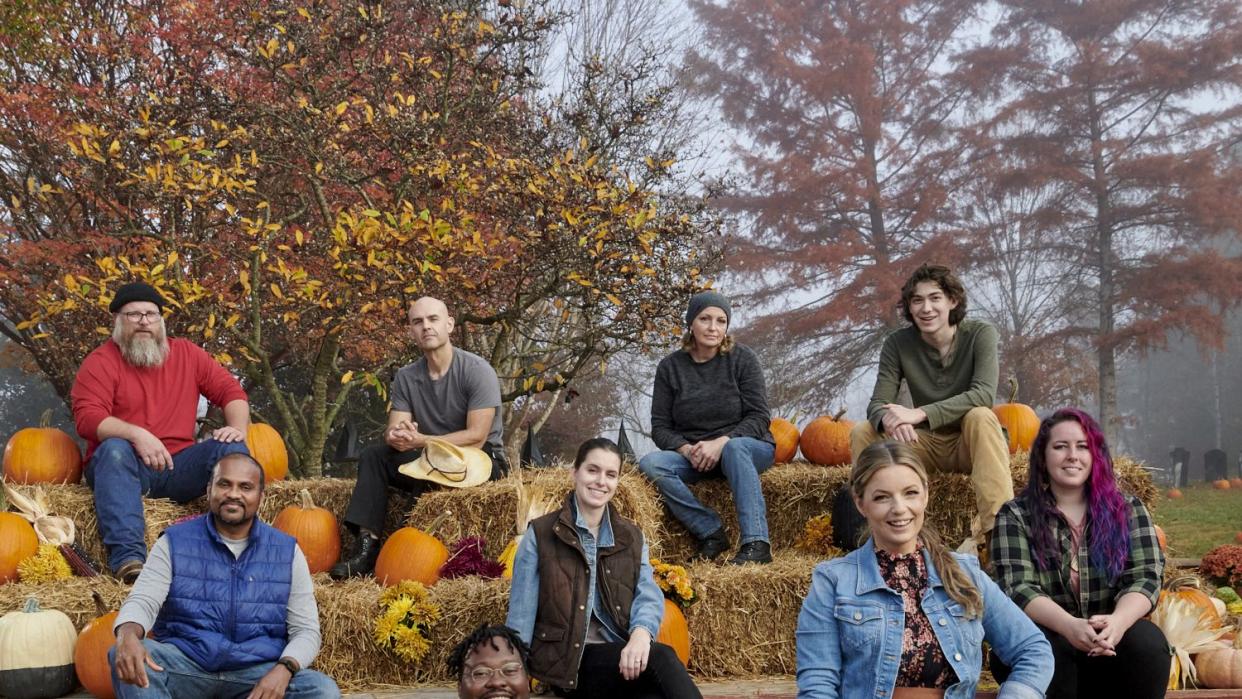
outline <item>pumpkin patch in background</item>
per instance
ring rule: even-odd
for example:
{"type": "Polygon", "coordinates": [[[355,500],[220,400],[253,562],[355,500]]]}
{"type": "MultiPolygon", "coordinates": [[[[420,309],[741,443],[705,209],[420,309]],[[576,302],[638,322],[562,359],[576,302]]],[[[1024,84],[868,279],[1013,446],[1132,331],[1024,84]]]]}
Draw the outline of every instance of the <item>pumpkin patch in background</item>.
{"type": "Polygon", "coordinates": [[[1183,493],[1180,489],[1176,488],[1171,488],[1167,493],[1167,497],[1170,499],[1180,499],[1183,497],[1183,493]]]}
{"type": "Polygon", "coordinates": [[[39,427],[21,429],[11,437],[5,447],[3,458],[3,472],[5,480],[21,484],[44,483],[78,483],[82,474],[82,457],[78,446],[69,434],[50,426],[51,409],[43,413],[39,427]]]}
{"type": "Polygon", "coordinates": [[[1029,450],[1038,432],[1040,421],[1038,416],[1030,406],[1015,402],[1018,391],[1018,381],[1011,377],[1009,381],[1010,393],[1008,402],[991,408],[1006,431],[1008,436],[1009,453],[1014,454],[1020,451],[1025,452],[1029,450]]]}
{"type": "Polygon", "coordinates": [[[336,517],[326,509],[315,505],[308,490],[304,488],[300,492],[300,505],[291,505],[283,509],[275,518],[272,523],[274,527],[294,537],[306,558],[310,572],[314,574],[327,571],[339,560],[341,546],[340,533],[336,517]]]}
{"type": "Polygon", "coordinates": [[[261,465],[264,471],[266,481],[270,482],[284,479],[288,474],[288,455],[286,447],[280,434],[271,425],[264,423],[251,423],[247,433],[246,444],[251,456],[261,465]]]}
{"type": "Polygon", "coordinates": [[[23,610],[11,612],[0,618],[0,695],[12,699],[44,699],[63,696],[75,686],[74,651],[78,634],[71,620],[61,611],[40,609],[37,599],[32,597],[27,602],[23,610]]]}
{"type": "Polygon", "coordinates": [[[797,427],[793,422],[784,418],[777,417],[771,420],[769,430],[775,441],[775,463],[788,463],[796,457],[798,451],[800,435],[797,427]]]}
{"type": "Polygon", "coordinates": [[[74,652],[74,664],[78,679],[88,692],[99,699],[114,699],[115,695],[111,680],[111,671],[107,656],[108,652],[115,643],[113,628],[119,612],[115,610],[110,611],[99,592],[91,592],[96,605],[97,616],[86,624],[79,635],[74,652]]]}
{"type": "Polygon", "coordinates": [[[838,465],[850,463],[849,435],[854,423],[843,419],[845,408],[833,416],[822,416],[814,419],[802,430],[799,445],[803,455],[807,460],[820,465],[838,465]]]}
{"type": "Polygon", "coordinates": [[[432,534],[452,512],[446,511],[439,515],[425,531],[409,526],[397,530],[384,542],[376,562],[374,573],[375,579],[383,585],[391,586],[407,580],[420,582],[429,588],[439,580],[439,570],[448,559],[449,553],[445,545],[432,534]]]}

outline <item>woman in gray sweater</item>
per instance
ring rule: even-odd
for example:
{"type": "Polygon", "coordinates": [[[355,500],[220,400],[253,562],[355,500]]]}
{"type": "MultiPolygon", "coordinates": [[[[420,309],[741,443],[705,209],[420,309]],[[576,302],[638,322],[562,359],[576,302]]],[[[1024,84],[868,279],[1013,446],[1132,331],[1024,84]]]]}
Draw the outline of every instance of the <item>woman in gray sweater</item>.
{"type": "Polygon", "coordinates": [[[691,297],[686,316],[687,329],[682,348],[669,354],[658,364],[652,402],[652,439],[661,450],[644,456],[638,467],[654,483],[671,513],[699,540],[696,559],[714,560],[729,547],[729,539],[718,514],[698,501],[687,485],[709,478],[726,478],[732,490],[740,529],[739,549],[730,563],[771,563],[765,503],[758,475],[773,465],[775,446],[769,430],[770,419],[762,370],[754,351],[735,343],[727,333],[731,312],[730,302],[719,292],[705,291],[691,297]]]}

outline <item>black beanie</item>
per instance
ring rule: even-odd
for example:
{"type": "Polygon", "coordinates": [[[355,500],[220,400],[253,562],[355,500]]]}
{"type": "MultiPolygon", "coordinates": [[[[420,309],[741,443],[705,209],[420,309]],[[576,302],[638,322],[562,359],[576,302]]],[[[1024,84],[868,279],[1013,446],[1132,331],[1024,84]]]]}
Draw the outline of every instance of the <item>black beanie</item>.
{"type": "Polygon", "coordinates": [[[689,301],[685,319],[687,328],[691,326],[694,320],[705,308],[714,307],[720,308],[726,316],[726,323],[731,323],[731,306],[729,300],[721,293],[709,290],[697,293],[689,301]]]}
{"type": "Polygon", "coordinates": [[[146,301],[154,304],[162,310],[167,302],[155,288],[143,282],[132,282],[122,286],[117,292],[109,307],[110,313],[118,313],[126,304],[137,301],[146,301]]]}

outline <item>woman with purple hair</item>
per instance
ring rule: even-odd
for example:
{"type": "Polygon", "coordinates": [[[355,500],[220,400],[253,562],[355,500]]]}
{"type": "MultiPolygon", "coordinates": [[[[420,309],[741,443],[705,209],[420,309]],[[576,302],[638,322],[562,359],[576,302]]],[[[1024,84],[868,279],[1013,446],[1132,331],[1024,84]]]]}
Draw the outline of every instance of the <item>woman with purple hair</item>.
{"type": "MultiPolygon", "coordinates": [[[[1157,602],[1164,563],[1149,513],[1138,498],[1119,492],[1106,442],[1098,423],[1081,409],[1064,408],[1043,420],[1031,449],[1028,484],[1020,495],[1000,508],[990,546],[993,573],[1000,587],[1043,631],[1052,645],[1056,669],[1046,697],[1061,699],[1077,697],[1115,696],[1139,699],[1164,696],[1170,665],[1170,650],[1161,630],[1145,618],[1157,602]]],[[[993,656],[991,666],[997,681],[1003,681],[1009,670],[993,656]]]]}

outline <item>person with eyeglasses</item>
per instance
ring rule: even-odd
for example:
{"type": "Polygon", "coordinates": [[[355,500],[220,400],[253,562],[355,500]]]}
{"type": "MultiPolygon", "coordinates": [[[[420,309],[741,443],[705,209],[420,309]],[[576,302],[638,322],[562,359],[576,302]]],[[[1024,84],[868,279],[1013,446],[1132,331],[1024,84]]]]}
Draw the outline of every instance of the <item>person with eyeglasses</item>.
{"type": "Polygon", "coordinates": [[[108,551],[108,566],[115,576],[127,584],[136,580],[147,557],[143,497],[168,498],[183,504],[201,496],[206,490],[212,466],[231,453],[249,454],[245,441],[250,422],[248,398],[238,380],[204,350],[187,339],[167,337],[163,311],[168,302],[154,287],[140,281],[120,286],[108,307],[113,316],[113,336],[83,359],[70,394],[77,433],[87,442],[85,479],[94,492],[99,531],[108,551]],[[209,439],[195,444],[200,395],[223,409],[224,425],[214,430],[209,439]]]}
{"type": "Polygon", "coordinates": [[[655,641],[663,618],[664,598],[654,578],[648,548],[638,526],[608,505],[618,489],[622,454],[614,441],[596,437],[579,445],[572,469],[573,491],[567,495],[561,508],[531,522],[516,552],[506,624],[530,645],[529,669],[533,677],[552,687],[559,696],[586,699],[698,699],[702,696],[671,646],[655,641]]]}
{"type": "Polygon", "coordinates": [[[527,668],[529,649],[515,631],[505,626],[483,624],[466,637],[451,651],[447,662],[450,675],[458,678],[458,699],[527,699],[530,695],[530,679],[527,668]]]}

